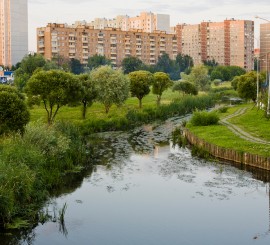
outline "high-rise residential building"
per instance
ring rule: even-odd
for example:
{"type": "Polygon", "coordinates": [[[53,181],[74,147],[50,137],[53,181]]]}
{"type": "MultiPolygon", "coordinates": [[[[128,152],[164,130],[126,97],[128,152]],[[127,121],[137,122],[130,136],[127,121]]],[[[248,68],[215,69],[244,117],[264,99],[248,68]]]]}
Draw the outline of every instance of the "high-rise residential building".
{"type": "Polygon", "coordinates": [[[239,66],[248,70],[252,70],[254,65],[254,22],[247,20],[236,20],[232,19],[230,20],[226,20],[222,22],[203,22],[199,24],[189,25],[185,24],[177,25],[175,29],[178,42],[178,52],[184,54],[191,56],[193,59],[195,64],[199,64],[204,61],[213,59],[221,65],[232,65],[239,66]]]}
{"type": "Polygon", "coordinates": [[[267,70],[269,73],[270,69],[270,23],[263,23],[265,24],[260,24],[260,69],[263,71],[267,70]]]}
{"type": "Polygon", "coordinates": [[[0,0],[0,65],[9,66],[13,65],[20,61],[27,54],[28,50],[28,0],[0,0]]]}
{"type": "Polygon", "coordinates": [[[123,31],[127,31],[131,29],[137,29],[141,30],[145,32],[153,32],[157,30],[161,31],[165,31],[170,34],[170,16],[166,14],[155,14],[151,12],[143,12],[139,15],[135,17],[130,17],[126,15],[120,15],[112,19],[101,18],[97,18],[86,25],[88,25],[94,27],[94,29],[103,29],[107,27],[118,28],[122,30],[123,31]]]}
{"type": "Polygon", "coordinates": [[[63,24],[49,24],[45,27],[37,28],[37,53],[44,55],[45,59],[50,59],[61,56],[68,58],[75,58],[80,60],[82,64],[87,64],[89,58],[96,54],[105,56],[112,61],[112,66],[120,66],[122,61],[125,57],[134,56],[140,59],[147,64],[156,64],[159,56],[166,52],[170,57],[171,59],[175,59],[177,55],[177,40],[175,34],[168,34],[163,31],[155,31],[151,33],[136,29],[129,29],[129,31],[123,31],[120,29],[108,27],[103,29],[95,29],[87,25],[78,25],[74,27],[63,24]]]}

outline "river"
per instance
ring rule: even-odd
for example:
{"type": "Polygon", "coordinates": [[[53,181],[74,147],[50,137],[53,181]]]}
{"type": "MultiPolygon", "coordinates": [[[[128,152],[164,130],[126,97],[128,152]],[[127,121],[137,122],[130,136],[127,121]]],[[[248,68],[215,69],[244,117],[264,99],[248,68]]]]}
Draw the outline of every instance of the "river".
{"type": "Polygon", "coordinates": [[[270,218],[269,173],[255,169],[242,170],[238,167],[227,164],[204,160],[191,156],[190,150],[171,146],[170,135],[172,130],[181,120],[172,119],[161,125],[141,127],[129,132],[120,132],[97,134],[89,138],[89,150],[96,166],[81,179],[68,186],[49,201],[44,209],[52,217],[56,215],[66,202],[67,208],[63,224],[56,219],[37,225],[34,229],[9,236],[0,236],[0,244],[8,244],[67,245],[71,244],[88,245],[171,245],[179,244],[188,245],[229,245],[270,244],[270,218]]]}

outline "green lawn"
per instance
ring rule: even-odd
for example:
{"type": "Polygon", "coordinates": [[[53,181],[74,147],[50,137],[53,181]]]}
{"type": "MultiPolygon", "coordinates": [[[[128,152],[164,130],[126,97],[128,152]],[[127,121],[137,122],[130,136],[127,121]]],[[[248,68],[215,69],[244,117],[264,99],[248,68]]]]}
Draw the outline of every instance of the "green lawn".
{"type": "MultiPolygon", "coordinates": [[[[87,112],[86,119],[96,118],[95,119],[112,117],[125,115],[129,109],[139,109],[139,103],[138,99],[134,97],[130,97],[125,103],[125,104],[120,107],[113,105],[109,111],[108,115],[105,114],[105,110],[103,105],[99,103],[95,103],[90,107],[89,107],[87,112]]],[[[67,120],[75,122],[82,122],[82,117],[81,106],[72,107],[68,106],[64,106],[60,108],[55,120],[67,120]]],[[[31,116],[31,121],[35,121],[39,120],[46,121],[47,115],[45,109],[41,106],[35,106],[30,110],[31,116]]],[[[183,96],[177,92],[174,92],[170,89],[163,93],[161,103],[163,104],[167,104],[174,100],[183,96]]],[[[142,101],[143,108],[156,106],[156,95],[151,93],[145,97],[142,101]]]]}
{"type": "MultiPolygon", "coordinates": [[[[236,135],[232,132],[225,126],[221,125],[205,126],[193,126],[190,124],[186,125],[190,130],[192,132],[200,138],[205,140],[210,143],[223,147],[251,153],[260,155],[265,156],[269,156],[270,149],[270,145],[266,145],[254,143],[248,141],[243,139],[236,135]]],[[[263,112],[258,110],[251,105],[243,104],[245,105],[241,105],[229,108],[228,113],[220,113],[220,117],[224,117],[235,112],[237,110],[242,107],[248,107],[247,113],[241,116],[230,119],[229,121],[235,124],[251,134],[265,139],[270,140],[270,121],[263,117],[263,112]]]]}

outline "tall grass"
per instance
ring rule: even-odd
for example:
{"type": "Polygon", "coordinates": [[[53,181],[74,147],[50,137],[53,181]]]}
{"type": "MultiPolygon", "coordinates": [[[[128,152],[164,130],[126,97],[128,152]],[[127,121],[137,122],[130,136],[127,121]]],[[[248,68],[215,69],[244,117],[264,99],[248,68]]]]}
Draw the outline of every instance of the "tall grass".
{"type": "Polygon", "coordinates": [[[203,95],[205,96],[185,96],[179,99],[175,100],[169,104],[162,105],[158,107],[147,107],[141,110],[139,109],[132,109],[127,112],[125,116],[120,116],[113,117],[106,119],[101,119],[87,120],[80,125],[83,134],[85,135],[90,134],[94,132],[111,131],[120,130],[125,130],[130,129],[145,123],[149,123],[156,120],[165,120],[171,117],[182,116],[191,113],[196,109],[201,110],[209,108],[213,106],[215,102],[211,96],[203,95]]]}
{"type": "Polygon", "coordinates": [[[15,134],[5,139],[1,139],[0,156],[0,227],[7,227],[17,218],[28,220],[34,220],[37,216],[38,207],[45,201],[48,196],[49,191],[56,189],[64,184],[63,177],[73,170],[80,166],[86,158],[84,144],[78,130],[75,126],[60,122],[53,127],[49,127],[42,123],[37,122],[27,125],[24,135],[15,134]]]}

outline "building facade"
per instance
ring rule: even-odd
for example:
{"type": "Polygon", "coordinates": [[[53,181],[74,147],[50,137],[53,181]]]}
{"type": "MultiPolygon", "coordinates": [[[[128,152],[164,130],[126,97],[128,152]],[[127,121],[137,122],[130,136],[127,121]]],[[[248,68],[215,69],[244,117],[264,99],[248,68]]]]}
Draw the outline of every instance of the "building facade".
{"type": "Polygon", "coordinates": [[[260,24],[260,67],[261,71],[270,71],[270,23],[263,23],[265,24],[260,24]]]}
{"type": "Polygon", "coordinates": [[[82,64],[87,64],[88,58],[93,56],[96,54],[105,56],[112,61],[112,65],[116,67],[121,66],[121,62],[125,57],[134,56],[142,60],[144,63],[154,65],[157,61],[159,56],[166,52],[170,57],[171,59],[175,59],[177,55],[177,40],[175,34],[168,34],[163,31],[155,31],[151,33],[142,31],[137,29],[131,29],[128,31],[123,31],[120,29],[113,28],[95,29],[87,25],[79,25],[76,27],[71,27],[64,24],[49,24],[45,27],[37,28],[37,53],[44,55],[45,59],[50,59],[61,56],[68,58],[75,58],[80,60],[82,64]]]}
{"type": "Polygon", "coordinates": [[[166,14],[155,14],[151,12],[143,12],[139,15],[135,17],[130,17],[126,15],[120,15],[112,19],[100,18],[96,18],[92,21],[89,23],[87,23],[87,25],[94,28],[95,29],[103,29],[108,27],[120,29],[123,31],[128,31],[132,29],[138,29],[144,32],[153,32],[158,30],[160,31],[164,31],[168,33],[170,33],[170,16],[166,14]]]}
{"type": "Polygon", "coordinates": [[[8,66],[10,67],[20,61],[28,52],[28,0],[0,0],[0,65],[8,66]]]}
{"type": "Polygon", "coordinates": [[[203,22],[199,24],[191,25],[184,24],[176,26],[175,30],[176,32],[178,43],[178,52],[184,54],[191,56],[193,59],[195,64],[199,64],[206,60],[211,60],[213,59],[221,65],[231,65],[239,66],[247,70],[252,70],[254,65],[254,22],[247,20],[236,20],[232,19],[230,20],[226,20],[222,22],[203,22]]]}

